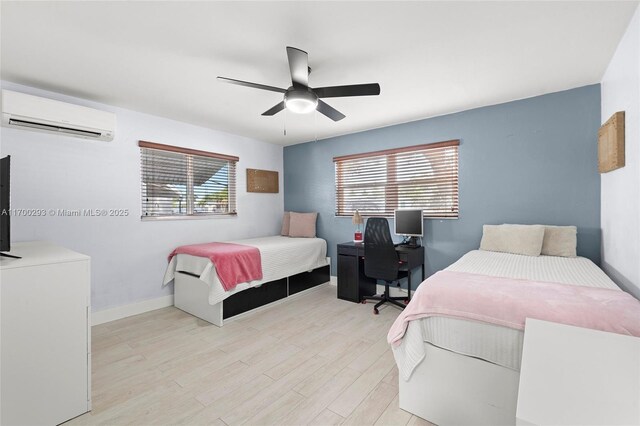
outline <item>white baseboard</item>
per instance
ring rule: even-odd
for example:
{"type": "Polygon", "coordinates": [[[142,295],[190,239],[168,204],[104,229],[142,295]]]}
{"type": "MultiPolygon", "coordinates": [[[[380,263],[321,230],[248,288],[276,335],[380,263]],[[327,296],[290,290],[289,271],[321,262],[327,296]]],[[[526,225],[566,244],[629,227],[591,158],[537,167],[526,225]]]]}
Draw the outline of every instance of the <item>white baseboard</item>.
{"type": "MultiPolygon", "coordinates": [[[[91,322],[93,326],[109,322],[139,314],[163,308],[171,306],[174,306],[174,295],[168,295],[157,298],[145,300],[143,301],[116,307],[94,312],[91,315],[91,322]]],[[[330,276],[329,284],[337,287],[337,276],[330,276]]],[[[294,295],[282,300],[290,300],[294,295]]],[[[255,312],[258,309],[255,309],[249,312],[255,312]]]]}
{"type": "Polygon", "coordinates": [[[109,322],[150,311],[174,305],[174,295],[168,295],[157,298],[145,300],[143,301],[130,304],[107,309],[91,313],[92,326],[109,322]]]}

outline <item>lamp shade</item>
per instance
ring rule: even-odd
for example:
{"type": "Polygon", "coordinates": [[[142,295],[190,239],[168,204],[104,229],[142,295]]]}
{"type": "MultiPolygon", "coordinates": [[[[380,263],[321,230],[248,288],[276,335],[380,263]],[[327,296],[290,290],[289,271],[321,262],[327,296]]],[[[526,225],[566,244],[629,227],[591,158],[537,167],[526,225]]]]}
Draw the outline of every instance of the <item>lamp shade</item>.
{"type": "Polygon", "coordinates": [[[357,225],[361,225],[364,223],[363,219],[358,210],[356,210],[352,218],[352,224],[357,225]]]}

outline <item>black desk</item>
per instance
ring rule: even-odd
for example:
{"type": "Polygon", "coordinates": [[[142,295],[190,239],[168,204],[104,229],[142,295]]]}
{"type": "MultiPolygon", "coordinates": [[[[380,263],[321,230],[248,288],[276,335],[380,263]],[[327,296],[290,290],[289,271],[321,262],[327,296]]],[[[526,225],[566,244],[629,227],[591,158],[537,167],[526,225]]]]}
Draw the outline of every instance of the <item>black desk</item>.
{"type": "MultiPolygon", "coordinates": [[[[364,243],[346,242],[337,245],[338,261],[337,259],[338,275],[337,292],[338,298],[358,303],[360,303],[362,297],[376,294],[376,286],[377,280],[364,276],[364,243]]],[[[413,248],[405,246],[397,246],[396,250],[399,256],[399,260],[405,263],[403,270],[408,270],[408,300],[411,296],[411,271],[417,267],[421,267],[422,277],[423,282],[425,278],[424,259],[424,247],[417,247],[413,248]]]]}

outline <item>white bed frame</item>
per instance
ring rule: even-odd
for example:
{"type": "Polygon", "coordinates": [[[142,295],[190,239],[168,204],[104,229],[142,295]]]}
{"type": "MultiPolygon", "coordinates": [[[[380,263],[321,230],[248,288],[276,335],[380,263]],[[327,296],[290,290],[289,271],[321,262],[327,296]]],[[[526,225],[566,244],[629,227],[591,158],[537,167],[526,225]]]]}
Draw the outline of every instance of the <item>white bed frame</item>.
{"type": "MultiPolygon", "coordinates": [[[[176,272],[174,280],[174,306],[188,313],[213,324],[221,328],[226,321],[230,321],[239,317],[285,301],[315,290],[324,285],[329,283],[319,284],[264,305],[258,307],[236,315],[225,320],[223,316],[224,310],[224,300],[213,305],[209,304],[209,285],[195,276],[180,272],[176,272]]],[[[329,264],[319,268],[330,266],[329,264]]]]}
{"type": "Polygon", "coordinates": [[[519,376],[519,372],[480,359],[459,354],[425,343],[426,358],[416,367],[408,382],[399,377],[399,404],[400,408],[441,426],[454,425],[515,425],[519,376]]]}
{"type": "Polygon", "coordinates": [[[209,304],[209,285],[196,277],[180,272],[176,272],[174,282],[174,306],[184,311],[213,324],[219,327],[223,327],[223,301],[213,305],[209,304]]]}

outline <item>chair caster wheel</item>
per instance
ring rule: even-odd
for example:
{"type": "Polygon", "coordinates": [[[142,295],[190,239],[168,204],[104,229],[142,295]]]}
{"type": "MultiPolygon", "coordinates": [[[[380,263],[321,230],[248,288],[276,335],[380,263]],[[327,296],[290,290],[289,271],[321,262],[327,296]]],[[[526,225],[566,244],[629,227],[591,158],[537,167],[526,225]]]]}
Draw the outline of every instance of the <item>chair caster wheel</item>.
{"type": "Polygon", "coordinates": [[[365,301],[367,300],[363,300],[359,303],[364,304],[368,303],[365,301]]]}
{"type": "Polygon", "coordinates": [[[404,302],[406,304],[407,304],[411,301],[409,299],[405,299],[404,302]]]}
{"type": "Polygon", "coordinates": [[[375,315],[378,315],[379,314],[379,310],[377,308],[373,308],[375,309],[373,310],[375,315]]]}

